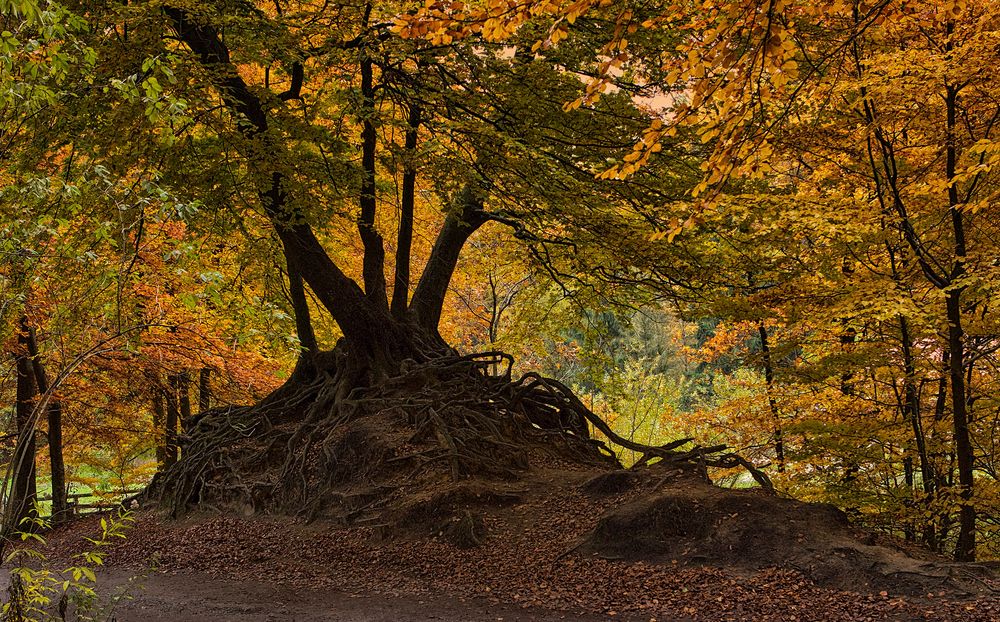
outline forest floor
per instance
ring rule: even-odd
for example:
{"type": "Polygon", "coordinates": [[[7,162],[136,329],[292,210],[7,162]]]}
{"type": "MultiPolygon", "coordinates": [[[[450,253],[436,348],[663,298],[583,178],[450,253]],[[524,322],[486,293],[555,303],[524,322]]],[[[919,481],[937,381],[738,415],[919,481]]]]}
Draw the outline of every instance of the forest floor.
{"type": "Polygon", "coordinates": [[[217,622],[233,620],[243,622],[420,622],[429,621],[452,622],[560,622],[568,619],[589,622],[605,621],[608,616],[561,612],[543,609],[494,604],[485,599],[473,599],[461,597],[375,593],[360,594],[320,588],[303,588],[260,580],[237,580],[203,572],[184,570],[170,572],[140,573],[125,569],[115,569],[99,574],[100,593],[128,595],[112,603],[105,603],[104,612],[118,622],[217,622]]]}
{"type": "MultiPolygon", "coordinates": [[[[677,475],[594,477],[595,473],[550,470],[531,479],[482,487],[470,481],[433,494],[404,518],[409,530],[377,524],[347,526],[326,521],[199,512],[171,521],[152,511],[140,510],[126,540],[110,549],[106,564],[112,584],[152,567],[134,601],[124,604],[119,620],[275,620],[567,620],[696,621],[794,620],[799,621],[908,620],[993,621],[1000,619],[1000,586],[988,566],[958,566],[881,542],[846,525],[834,510],[752,492],[723,490],[677,475]],[[473,509],[481,544],[463,547],[448,531],[461,507],[473,509]]],[[[91,517],[49,534],[49,556],[64,561],[86,547],[80,539],[100,529],[91,517]]]]}

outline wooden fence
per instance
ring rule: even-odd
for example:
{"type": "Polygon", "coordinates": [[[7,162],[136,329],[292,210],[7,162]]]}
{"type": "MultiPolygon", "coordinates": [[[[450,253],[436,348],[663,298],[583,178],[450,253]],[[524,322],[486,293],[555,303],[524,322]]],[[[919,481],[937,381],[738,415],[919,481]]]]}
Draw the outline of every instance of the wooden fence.
{"type": "MultiPolygon", "coordinates": [[[[82,493],[72,493],[67,495],[68,506],[67,510],[71,516],[82,516],[88,514],[112,510],[120,505],[125,498],[142,492],[144,488],[137,488],[111,493],[102,493],[96,494],[92,492],[82,493]],[[95,499],[94,502],[82,503],[86,499],[95,499]]],[[[36,498],[39,502],[52,500],[52,496],[43,496],[36,498]]]]}

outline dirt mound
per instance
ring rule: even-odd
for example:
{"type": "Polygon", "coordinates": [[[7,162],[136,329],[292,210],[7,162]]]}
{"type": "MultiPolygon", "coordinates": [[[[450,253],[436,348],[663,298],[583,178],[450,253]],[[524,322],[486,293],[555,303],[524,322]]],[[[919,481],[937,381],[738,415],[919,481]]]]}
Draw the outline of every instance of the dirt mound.
{"type": "MultiPolygon", "coordinates": [[[[585,559],[585,564],[655,562],[652,574],[662,579],[679,568],[722,568],[748,576],[774,571],[816,585],[869,593],[977,595],[994,589],[987,567],[908,557],[902,550],[877,545],[832,507],[805,504],[775,496],[765,475],[722,447],[679,451],[686,440],[655,449],[609,435],[614,443],[644,453],[639,467],[624,470],[603,442],[590,437],[588,422],[603,431],[606,427],[562,385],[534,375],[512,383],[508,372],[497,377],[482,373],[483,361],[465,358],[420,366],[372,387],[348,388],[331,376],[244,409],[217,412],[202,419],[185,442],[181,461],[152,487],[147,502],[167,507],[174,516],[210,508],[224,515],[294,517],[323,527],[313,540],[330,543],[338,558],[319,551],[309,562],[347,569],[360,557],[366,570],[387,563],[426,580],[455,581],[446,562],[459,552],[468,556],[470,576],[493,572],[491,584],[512,584],[511,594],[532,581],[562,590],[576,569],[561,580],[553,569],[585,559]],[[706,466],[745,467],[762,487],[752,490],[724,490],[709,483],[706,466]],[[530,573],[522,566],[531,559],[537,565],[530,573]],[[353,550],[343,543],[354,538],[353,550]]],[[[156,548],[166,559],[189,560],[165,532],[156,548]]],[[[233,558],[244,559],[243,548],[260,548],[263,539],[251,536],[234,548],[233,558]]],[[[216,558],[208,552],[191,559],[193,564],[216,558]]],[[[152,532],[141,536],[153,547],[152,532]]],[[[274,540],[274,551],[288,548],[274,540]]],[[[230,538],[229,527],[218,531],[230,538]]]]}
{"type": "Polygon", "coordinates": [[[631,489],[636,483],[637,477],[637,472],[626,470],[614,470],[604,473],[602,473],[588,480],[580,487],[581,491],[593,496],[615,495],[624,493],[631,489]]]}
{"type": "Polygon", "coordinates": [[[469,548],[483,544],[488,534],[484,518],[487,512],[512,506],[522,500],[519,494],[495,483],[488,485],[483,482],[467,482],[425,491],[408,496],[404,505],[386,518],[384,533],[391,537],[397,537],[403,534],[419,537],[440,537],[460,548],[469,548]]]}
{"type": "Polygon", "coordinates": [[[483,480],[495,485],[519,480],[536,468],[558,466],[581,469],[616,466],[617,460],[604,443],[591,437],[581,405],[545,381],[532,377],[512,382],[509,367],[497,376],[488,372],[508,359],[499,355],[448,358],[406,368],[405,372],[371,386],[354,386],[351,375],[343,370],[320,374],[308,383],[289,383],[260,403],[249,407],[221,409],[205,414],[182,441],[181,460],[159,476],[150,487],[147,498],[169,508],[176,517],[198,506],[237,510],[244,514],[277,513],[338,520],[348,524],[379,522],[403,514],[430,495],[457,494],[453,487],[468,480],[483,480]]]}
{"type": "MultiPolygon", "coordinates": [[[[989,564],[955,564],[932,558],[916,559],[900,548],[876,545],[873,536],[851,526],[845,514],[830,505],[805,503],[762,493],[759,489],[745,490],[725,489],[713,486],[689,470],[651,484],[647,492],[606,512],[578,546],[578,553],[613,559],[715,566],[747,571],[776,567],[796,569],[818,585],[865,592],[880,591],[917,595],[946,588],[950,593],[975,594],[984,593],[984,581],[996,576],[989,564]]],[[[588,481],[584,489],[607,486],[607,478],[588,481]]],[[[641,475],[649,487],[655,468],[641,475]]],[[[642,487],[638,473],[631,478],[631,486],[642,487]]]]}
{"type": "MultiPolygon", "coordinates": [[[[686,438],[655,448],[619,436],[563,384],[530,372],[512,381],[510,357],[501,353],[441,356],[422,363],[408,362],[395,374],[368,385],[358,383],[358,371],[348,353],[334,351],[327,367],[308,379],[294,377],[256,406],[220,409],[203,414],[181,442],[181,459],[157,477],[147,496],[179,516],[197,506],[236,510],[246,514],[273,513],[339,520],[347,524],[378,522],[402,512],[428,494],[435,495],[464,481],[481,480],[494,485],[530,479],[534,470],[555,468],[593,472],[623,467],[609,445],[624,447],[643,456],[641,463],[661,461],[681,465],[743,467],[764,487],[772,486],[766,475],[722,446],[679,450],[691,440],[686,438]]],[[[617,474],[594,487],[594,493],[626,488],[628,475],[617,474]]],[[[465,520],[464,508],[456,517],[465,520]]]]}

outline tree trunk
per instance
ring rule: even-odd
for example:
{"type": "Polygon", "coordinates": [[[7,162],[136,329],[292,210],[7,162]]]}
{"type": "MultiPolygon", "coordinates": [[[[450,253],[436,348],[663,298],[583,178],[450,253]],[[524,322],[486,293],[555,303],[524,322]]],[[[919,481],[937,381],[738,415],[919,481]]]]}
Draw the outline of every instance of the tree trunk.
{"type": "Polygon", "coordinates": [[[18,438],[13,457],[12,486],[9,499],[9,505],[5,513],[6,523],[3,528],[5,532],[22,528],[22,520],[36,516],[35,507],[37,497],[36,490],[36,479],[35,456],[36,450],[34,413],[33,402],[36,395],[36,386],[30,356],[28,352],[28,335],[22,332],[18,335],[19,350],[15,356],[16,387],[15,420],[18,438]]]}
{"type": "MultiPolygon", "coordinates": [[[[946,89],[946,120],[947,134],[945,148],[945,170],[948,181],[948,199],[954,242],[954,261],[948,280],[950,288],[946,290],[946,305],[948,324],[948,349],[950,353],[950,377],[952,390],[953,422],[955,446],[962,503],[959,520],[959,531],[955,555],[956,561],[974,561],[976,557],[976,509],[973,503],[974,469],[974,452],[970,436],[968,406],[964,373],[965,369],[964,334],[962,322],[961,297],[965,287],[959,284],[965,275],[966,249],[963,212],[956,179],[958,160],[956,140],[957,107],[959,87],[948,85],[946,89]]],[[[946,49],[951,52],[954,23],[948,21],[946,49]]]]}
{"type": "Polygon", "coordinates": [[[941,365],[939,369],[939,373],[938,386],[935,400],[934,417],[934,421],[937,422],[944,420],[947,406],[948,386],[948,380],[950,372],[950,353],[946,346],[942,353],[941,365]]]}
{"type": "Polygon", "coordinates": [[[410,259],[412,242],[415,200],[416,167],[414,161],[421,115],[421,108],[414,103],[410,109],[407,132],[404,141],[404,170],[402,180],[399,227],[398,227],[394,285],[391,306],[392,315],[399,320],[405,317],[409,299],[410,277],[410,259]]]}
{"type": "Polygon", "coordinates": [[[242,78],[231,61],[228,49],[214,26],[204,23],[182,8],[166,7],[164,11],[180,39],[198,56],[201,63],[208,69],[223,101],[241,121],[237,128],[254,147],[248,152],[249,165],[259,172],[258,178],[270,181],[257,190],[262,206],[282,243],[288,258],[343,332],[349,357],[358,383],[371,383],[398,373],[401,362],[407,359],[425,361],[450,351],[437,335],[437,324],[447,287],[464,242],[487,219],[482,211],[483,196],[468,186],[447,218],[413,298],[406,322],[393,318],[385,295],[383,249],[374,225],[372,173],[374,169],[372,131],[368,129],[371,113],[369,82],[370,59],[362,58],[362,94],[369,112],[362,121],[362,179],[359,232],[365,247],[364,290],[334,263],[289,197],[285,177],[272,163],[283,151],[269,132],[268,118],[261,100],[242,78]]]}
{"type": "Polygon", "coordinates": [[[184,371],[172,377],[173,383],[172,389],[177,398],[179,422],[182,432],[188,432],[192,421],[192,413],[190,395],[190,377],[187,371],[184,371]]]}
{"type": "Polygon", "coordinates": [[[199,413],[203,413],[211,408],[211,368],[207,367],[202,367],[199,373],[199,382],[198,401],[199,413]]]}
{"type": "MultiPolygon", "coordinates": [[[[362,165],[363,173],[360,197],[360,214],[358,220],[358,231],[364,247],[363,264],[363,276],[366,296],[376,305],[388,307],[385,274],[385,252],[383,239],[376,227],[376,173],[375,166],[377,143],[377,137],[374,123],[375,109],[373,74],[373,60],[366,55],[361,62],[361,83],[362,105],[361,111],[362,131],[362,165]]],[[[365,19],[365,29],[372,5],[367,5],[365,19]]]]}
{"type": "MultiPolygon", "coordinates": [[[[840,380],[840,390],[843,395],[854,396],[854,387],[852,383],[854,376],[854,372],[849,370],[842,372],[840,380]]],[[[856,336],[856,332],[852,327],[847,327],[840,336],[840,341],[843,352],[848,353],[852,351],[856,336]]],[[[846,324],[846,320],[841,321],[846,324]]]]}
{"type": "MultiPolygon", "coordinates": [[[[914,486],[914,473],[912,456],[906,454],[903,459],[904,482],[906,487],[906,497],[903,501],[904,506],[908,508],[912,507],[913,503],[911,497],[914,486]]],[[[915,541],[915,533],[914,520],[906,520],[903,525],[904,537],[905,541],[910,542],[915,541]]]]}
{"type": "MultiPolygon", "coordinates": [[[[912,349],[913,345],[908,322],[904,316],[900,315],[899,320],[904,370],[904,392],[903,409],[904,419],[909,421],[912,431],[921,473],[921,485],[924,495],[924,504],[929,503],[933,498],[937,476],[934,472],[933,465],[928,454],[921,416],[920,402],[916,385],[916,373],[912,349]]],[[[932,549],[936,546],[933,521],[929,521],[924,531],[924,540],[928,547],[932,549]]]]}
{"type": "Polygon", "coordinates": [[[946,302],[949,323],[948,338],[948,347],[950,354],[950,381],[952,392],[953,426],[959,485],[962,502],[959,517],[959,533],[954,557],[958,561],[974,561],[976,557],[976,510],[972,500],[974,481],[974,452],[969,432],[964,369],[964,339],[960,303],[960,289],[948,291],[946,302]]]}
{"type": "Polygon", "coordinates": [[[767,397],[769,406],[774,422],[774,441],[776,457],[778,464],[778,472],[782,474],[785,470],[785,461],[780,414],[773,393],[774,374],[768,339],[767,329],[762,321],[757,324],[761,345],[765,375],[767,397]]]}
{"type": "Polygon", "coordinates": [[[439,234],[410,304],[410,310],[418,325],[429,333],[436,335],[445,297],[462,249],[469,237],[480,227],[488,221],[488,217],[483,210],[484,195],[475,182],[469,182],[459,192],[439,234]]]}
{"type": "Polygon", "coordinates": [[[296,381],[313,377],[316,372],[316,365],[319,347],[312,325],[310,312],[303,279],[296,265],[285,252],[286,266],[289,288],[289,296],[292,306],[300,348],[299,356],[291,378],[296,381]]]}
{"type": "MultiPolygon", "coordinates": [[[[166,6],[163,11],[171,21],[178,36],[199,58],[200,62],[212,71],[214,81],[223,100],[240,121],[239,129],[247,140],[256,146],[248,156],[251,165],[269,182],[257,190],[262,206],[284,246],[288,258],[293,262],[320,302],[331,314],[352,346],[352,353],[379,366],[414,355],[418,349],[390,317],[383,287],[383,304],[376,304],[366,296],[364,291],[332,261],[308,224],[289,205],[284,175],[276,171],[264,155],[272,156],[281,151],[268,134],[268,121],[262,101],[248,86],[231,62],[229,51],[216,29],[208,24],[200,23],[184,9],[166,6]]],[[[364,224],[367,214],[358,223],[364,224]]],[[[369,276],[374,279],[373,271],[369,270],[369,276]]],[[[373,282],[371,290],[378,289],[373,282]]]]}
{"type": "Polygon", "coordinates": [[[34,329],[29,329],[27,344],[38,392],[48,400],[46,409],[48,433],[48,445],[50,464],[52,506],[51,517],[52,524],[58,524],[67,518],[68,506],[65,465],[63,454],[62,427],[62,401],[56,397],[48,394],[50,387],[43,363],[40,358],[34,329]]]}
{"type": "Polygon", "coordinates": [[[177,462],[178,458],[178,425],[179,415],[177,395],[175,391],[176,382],[174,380],[175,376],[168,376],[168,388],[165,392],[166,409],[165,426],[165,448],[164,467],[169,468],[177,462]]]}
{"type": "MultiPolygon", "coordinates": [[[[945,295],[948,326],[946,354],[949,358],[947,365],[952,391],[954,452],[958,465],[958,477],[962,502],[959,519],[959,533],[955,556],[959,560],[975,560],[976,512],[973,502],[974,470],[974,455],[968,426],[969,420],[964,369],[964,332],[962,326],[961,296],[965,286],[961,281],[965,275],[967,256],[963,212],[964,206],[959,187],[964,184],[958,175],[960,131],[958,127],[959,115],[959,94],[963,86],[946,83],[944,95],[945,111],[945,139],[943,143],[944,172],[947,182],[947,202],[953,237],[951,257],[946,261],[934,255],[930,249],[936,246],[921,238],[907,208],[907,199],[899,179],[901,168],[897,159],[893,139],[877,122],[874,106],[865,88],[861,89],[863,112],[873,130],[868,139],[869,162],[876,177],[876,185],[883,208],[887,207],[882,192],[882,180],[873,154],[873,138],[880,147],[885,186],[891,193],[891,205],[898,218],[899,230],[927,280],[945,295]],[[950,263],[950,270],[944,268],[950,263]]],[[[945,24],[944,53],[953,54],[955,23],[949,19],[945,24]]],[[[945,381],[943,377],[934,419],[939,420],[944,417],[944,395],[945,381]]],[[[859,77],[863,76],[858,41],[853,44],[859,77]]],[[[942,488],[946,479],[939,475],[937,488],[942,488]]],[[[855,10],[855,20],[859,19],[859,13],[855,10]]]]}
{"type": "Polygon", "coordinates": [[[155,443],[155,451],[157,466],[157,471],[162,471],[167,465],[166,414],[164,402],[164,396],[162,390],[157,388],[152,398],[153,406],[153,427],[155,443]]]}

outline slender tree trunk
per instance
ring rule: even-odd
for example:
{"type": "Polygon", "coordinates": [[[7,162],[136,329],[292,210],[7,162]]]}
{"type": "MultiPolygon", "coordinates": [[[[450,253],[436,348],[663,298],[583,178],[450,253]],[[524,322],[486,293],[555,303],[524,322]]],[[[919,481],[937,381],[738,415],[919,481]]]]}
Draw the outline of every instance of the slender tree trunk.
{"type": "Polygon", "coordinates": [[[13,457],[13,479],[9,501],[10,506],[4,515],[11,521],[3,526],[5,530],[20,528],[24,519],[36,516],[35,505],[37,499],[35,458],[36,450],[33,401],[36,395],[36,386],[27,344],[29,336],[22,331],[18,336],[19,351],[15,356],[16,386],[15,420],[18,436],[13,457]]]}
{"type": "MultiPolygon", "coordinates": [[[[913,458],[909,455],[904,455],[903,462],[904,479],[906,490],[906,496],[903,502],[905,507],[910,508],[913,504],[912,495],[914,487],[914,479],[913,458]]],[[[910,542],[915,541],[915,534],[914,519],[904,521],[903,528],[905,541],[910,542]]]]}
{"type": "Polygon", "coordinates": [[[912,456],[908,455],[904,455],[903,462],[904,482],[909,494],[912,494],[912,491],[915,485],[915,482],[912,456]]]}
{"type": "Polygon", "coordinates": [[[761,346],[765,376],[767,397],[774,424],[774,441],[776,457],[778,464],[778,472],[782,474],[785,470],[785,462],[780,413],[773,392],[774,375],[767,330],[763,321],[757,323],[761,346]]]}
{"type": "Polygon", "coordinates": [[[491,270],[487,275],[490,292],[490,318],[488,326],[488,337],[491,347],[497,342],[499,331],[500,302],[497,287],[497,283],[491,270]]]}
{"type": "MultiPolygon", "coordinates": [[[[854,457],[848,457],[841,482],[845,484],[855,481],[860,471],[860,466],[854,457]]],[[[855,392],[853,382],[854,372],[849,370],[842,372],[840,379],[840,392],[846,396],[853,396],[855,392]]],[[[856,336],[856,331],[848,325],[839,337],[842,349],[845,353],[852,351],[856,336]]],[[[847,320],[842,318],[841,323],[846,325],[847,320]]]]}
{"type": "Polygon", "coordinates": [[[941,365],[939,371],[938,388],[935,400],[934,417],[934,421],[937,422],[944,420],[947,406],[948,388],[948,380],[950,372],[950,353],[947,347],[942,352],[941,365]]]}
{"type": "MultiPolygon", "coordinates": [[[[848,326],[840,336],[840,342],[842,346],[842,350],[846,353],[852,351],[856,336],[856,331],[848,326]]],[[[849,370],[841,373],[841,379],[840,390],[843,395],[854,395],[854,387],[852,383],[854,376],[854,372],[849,370]]],[[[845,324],[847,320],[842,320],[845,324]]]]}
{"type": "Polygon", "coordinates": [[[203,413],[211,408],[211,368],[207,367],[202,367],[199,373],[198,401],[199,413],[203,413]]]}
{"type": "Polygon", "coordinates": [[[178,458],[178,424],[179,416],[178,397],[175,389],[176,385],[175,376],[172,375],[168,377],[168,387],[165,393],[166,410],[165,425],[165,445],[166,449],[164,463],[164,468],[169,468],[177,462],[178,458]]]}
{"type": "MultiPolygon", "coordinates": [[[[48,446],[50,465],[52,507],[51,520],[54,525],[67,519],[68,503],[62,435],[62,401],[54,396],[48,394],[46,412],[47,416],[48,446]]],[[[28,329],[28,349],[38,393],[43,396],[49,393],[50,388],[46,372],[40,357],[34,329],[28,329]]]]}
{"type": "MultiPolygon", "coordinates": [[[[934,405],[932,431],[934,425],[944,420],[946,412],[948,393],[948,381],[950,365],[950,355],[947,347],[943,348],[941,364],[938,370],[939,375],[934,405]]],[[[940,458],[940,454],[931,455],[932,471],[935,475],[934,488],[934,500],[938,497],[941,491],[949,486],[947,474],[950,470],[950,464],[948,469],[941,468],[932,460],[936,456],[940,458]]],[[[937,527],[936,541],[928,540],[928,544],[934,550],[941,553],[946,539],[950,521],[950,515],[946,514],[941,517],[942,523],[937,527]]]]}
{"type": "MultiPolygon", "coordinates": [[[[950,377],[952,390],[953,424],[960,489],[962,501],[959,520],[959,532],[955,555],[956,561],[974,561],[976,557],[976,509],[973,503],[974,471],[974,453],[969,430],[969,418],[965,379],[965,337],[962,321],[961,298],[964,288],[960,283],[965,274],[966,249],[963,212],[955,178],[957,174],[957,157],[956,135],[958,88],[949,84],[946,89],[946,121],[947,133],[945,149],[946,176],[949,181],[948,192],[949,209],[954,239],[954,263],[948,280],[950,288],[946,290],[946,304],[948,324],[948,349],[950,353],[950,377]]],[[[946,49],[950,52],[953,45],[951,37],[954,30],[954,22],[948,22],[946,49]]]]}
{"type": "MultiPolygon", "coordinates": [[[[933,465],[928,454],[921,416],[920,402],[916,386],[916,377],[915,364],[912,351],[913,345],[908,322],[904,316],[900,315],[899,320],[904,370],[904,393],[903,410],[904,418],[910,423],[920,467],[921,479],[921,485],[924,495],[924,503],[930,503],[934,495],[937,476],[934,472],[933,465]]],[[[924,540],[928,547],[933,549],[936,545],[933,522],[928,522],[924,530],[924,540]]]]}
{"type": "Polygon", "coordinates": [[[960,290],[949,290],[946,300],[949,324],[948,341],[950,356],[950,381],[952,392],[953,425],[960,492],[962,503],[959,515],[959,532],[955,555],[956,561],[974,561],[976,557],[976,510],[972,501],[974,481],[974,452],[969,431],[964,370],[964,339],[960,303],[960,290]]]}
{"type": "Polygon", "coordinates": [[[164,402],[165,398],[162,390],[157,388],[152,398],[153,408],[153,427],[155,443],[155,452],[158,471],[162,471],[167,465],[167,442],[166,411],[164,402]]]}
{"type": "Polygon", "coordinates": [[[303,279],[296,264],[286,254],[286,267],[289,285],[289,295],[293,310],[300,350],[292,378],[298,380],[314,377],[316,371],[316,359],[319,353],[319,346],[313,329],[308,302],[305,291],[303,279]]]}
{"type": "Polygon", "coordinates": [[[188,432],[192,421],[192,412],[190,396],[190,377],[187,371],[183,371],[173,377],[174,386],[172,387],[177,398],[180,429],[184,432],[188,432]]]}

